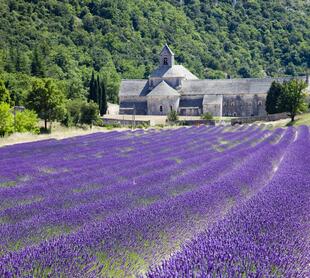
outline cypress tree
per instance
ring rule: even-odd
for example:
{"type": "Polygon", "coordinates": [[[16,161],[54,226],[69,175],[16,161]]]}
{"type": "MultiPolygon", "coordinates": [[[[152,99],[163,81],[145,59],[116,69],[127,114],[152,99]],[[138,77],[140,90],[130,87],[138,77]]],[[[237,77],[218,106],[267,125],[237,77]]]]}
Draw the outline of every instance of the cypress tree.
{"type": "Polygon", "coordinates": [[[96,83],[94,71],[92,71],[92,74],[89,86],[89,90],[88,101],[92,100],[92,101],[96,102],[96,93],[95,88],[96,84],[94,83],[96,83]]]}
{"type": "Polygon", "coordinates": [[[283,112],[279,107],[278,105],[280,96],[281,96],[282,90],[282,84],[279,83],[274,81],[272,83],[267,95],[266,102],[266,112],[269,114],[273,114],[283,112]]]}
{"type": "Polygon", "coordinates": [[[101,87],[100,79],[99,75],[97,75],[95,91],[96,91],[96,99],[94,101],[99,105],[99,109],[100,109],[100,105],[101,93],[101,89],[100,85],[101,87]]]}
{"type": "Polygon", "coordinates": [[[101,86],[101,99],[100,114],[102,115],[106,114],[107,110],[108,106],[107,108],[107,92],[105,84],[103,80],[102,79],[101,86]]]}

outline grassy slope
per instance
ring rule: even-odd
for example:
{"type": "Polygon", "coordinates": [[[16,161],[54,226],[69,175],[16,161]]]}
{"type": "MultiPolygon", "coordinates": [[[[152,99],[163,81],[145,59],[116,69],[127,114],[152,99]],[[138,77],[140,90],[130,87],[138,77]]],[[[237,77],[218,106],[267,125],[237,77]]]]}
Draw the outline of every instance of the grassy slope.
{"type": "Polygon", "coordinates": [[[297,126],[306,125],[310,126],[310,113],[306,113],[301,115],[300,115],[296,117],[296,119],[293,123],[289,123],[288,125],[297,126]]]}

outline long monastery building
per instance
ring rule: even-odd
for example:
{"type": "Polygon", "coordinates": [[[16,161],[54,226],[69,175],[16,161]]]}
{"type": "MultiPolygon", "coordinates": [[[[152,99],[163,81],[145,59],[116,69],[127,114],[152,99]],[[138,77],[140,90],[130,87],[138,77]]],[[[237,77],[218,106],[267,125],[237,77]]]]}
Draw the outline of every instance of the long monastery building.
{"type": "Polygon", "coordinates": [[[175,62],[174,54],[166,44],[160,54],[160,64],[156,70],[146,80],[122,80],[119,94],[120,102],[120,114],[132,114],[134,109],[136,115],[167,115],[171,110],[175,110],[181,115],[196,116],[208,112],[212,113],[213,116],[236,116],[240,117],[251,116],[261,116],[266,115],[265,104],[267,93],[273,81],[282,82],[290,78],[248,78],[240,79],[200,80],[182,65],[176,65],[175,62]]]}

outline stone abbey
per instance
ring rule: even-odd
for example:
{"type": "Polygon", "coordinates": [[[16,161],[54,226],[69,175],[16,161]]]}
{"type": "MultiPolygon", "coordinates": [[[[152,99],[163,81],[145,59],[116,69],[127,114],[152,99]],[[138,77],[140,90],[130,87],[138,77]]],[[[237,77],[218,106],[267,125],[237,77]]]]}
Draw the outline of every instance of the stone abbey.
{"type": "Polygon", "coordinates": [[[237,117],[260,116],[266,115],[265,104],[267,93],[273,81],[283,82],[291,78],[255,78],[233,79],[207,80],[200,80],[182,65],[176,65],[174,54],[171,50],[168,45],[165,45],[160,54],[160,63],[157,69],[151,74],[147,80],[122,80],[119,94],[120,104],[120,114],[132,114],[134,108],[136,115],[166,115],[173,110],[184,116],[197,116],[208,112],[215,116],[233,116],[237,117]]]}

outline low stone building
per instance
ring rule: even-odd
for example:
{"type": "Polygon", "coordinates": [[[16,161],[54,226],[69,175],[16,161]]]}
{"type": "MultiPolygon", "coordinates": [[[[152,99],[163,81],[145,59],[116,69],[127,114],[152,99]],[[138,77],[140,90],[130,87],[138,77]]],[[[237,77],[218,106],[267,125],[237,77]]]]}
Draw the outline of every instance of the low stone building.
{"type": "Polygon", "coordinates": [[[182,65],[175,65],[174,54],[166,44],[160,54],[160,63],[158,67],[150,76],[148,80],[122,80],[119,94],[120,104],[120,114],[131,114],[134,110],[137,115],[166,115],[173,110],[184,116],[197,116],[209,112],[214,116],[234,116],[238,117],[255,116],[262,116],[266,115],[265,106],[266,95],[273,81],[283,82],[291,78],[261,78],[206,80],[200,80],[182,65]]]}

